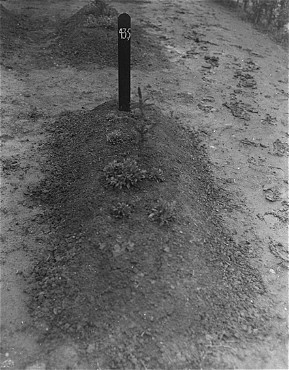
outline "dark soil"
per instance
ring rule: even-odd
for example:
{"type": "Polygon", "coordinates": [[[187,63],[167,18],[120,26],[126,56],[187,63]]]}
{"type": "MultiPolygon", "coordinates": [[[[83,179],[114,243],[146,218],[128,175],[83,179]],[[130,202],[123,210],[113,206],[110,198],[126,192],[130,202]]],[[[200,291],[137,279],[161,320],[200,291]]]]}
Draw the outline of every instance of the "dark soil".
{"type": "MultiPolygon", "coordinates": [[[[46,149],[51,153],[50,174],[37,188],[28,190],[34,202],[46,208],[45,221],[56,231],[49,250],[35,267],[32,274],[30,310],[36,324],[44,328],[42,340],[54,343],[69,338],[81,343],[94,342],[98,353],[102,353],[101,364],[104,368],[131,368],[142,361],[147,368],[168,368],[159,343],[169,340],[166,335],[181,336],[188,335],[195,339],[195,362],[189,364],[195,368],[201,365],[199,354],[208,334],[215,344],[222,340],[236,339],[241,335],[262,337],[263,330],[268,329],[265,312],[260,312],[252,302],[253,297],[264,292],[262,281],[257,271],[250,266],[248,259],[248,245],[236,245],[227,231],[223,229],[217,212],[221,208],[230,208],[230,202],[214,187],[205,153],[199,145],[196,134],[188,134],[167,117],[163,116],[155,107],[147,108],[147,118],[156,125],[140,155],[134,128],[138,118],[118,112],[115,103],[109,102],[89,112],[64,113],[49,129],[51,140],[46,149]],[[103,179],[103,169],[110,161],[127,157],[136,158],[140,167],[150,172],[154,169],[162,169],[164,181],[145,180],[133,189],[115,190],[107,186],[103,179]],[[161,226],[147,217],[160,199],[176,202],[176,217],[174,222],[161,226]],[[129,218],[115,219],[111,214],[111,209],[120,201],[132,205],[132,212],[129,218]],[[107,142],[106,135],[119,128],[127,139],[123,142],[113,145],[107,142]],[[123,340],[102,340],[117,335],[123,340]]],[[[207,367],[211,357],[206,358],[207,367]]],[[[188,366],[184,358],[184,366],[188,366]]]]}

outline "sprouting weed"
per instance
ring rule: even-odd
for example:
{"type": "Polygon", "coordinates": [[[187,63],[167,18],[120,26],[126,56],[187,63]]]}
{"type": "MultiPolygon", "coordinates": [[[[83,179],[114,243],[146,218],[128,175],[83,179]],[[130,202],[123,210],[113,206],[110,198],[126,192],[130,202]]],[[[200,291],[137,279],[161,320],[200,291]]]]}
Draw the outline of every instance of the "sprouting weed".
{"type": "Polygon", "coordinates": [[[165,180],[164,174],[163,171],[159,168],[155,168],[155,167],[151,169],[148,174],[147,177],[149,180],[157,182],[164,182],[165,180]]]}
{"type": "Polygon", "coordinates": [[[126,218],[130,217],[130,215],[132,211],[132,205],[129,204],[124,202],[120,202],[111,208],[111,212],[112,216],[118,219],[126,218]]]}
{"type": "Polygon", "coordinates": [[[138,87],[138,93],[139,101],[137,110],[140,112],[135,116],[137,117],[135,120],[134,127],[138,135],[138,140],[139,150],[141,154],[144,144],[144,142],[147,141],[149,133],[153,130],[152,129],[155,125],[156,124],[152,122],[146,117],[145,112],[145,107],[150,104],[145,103],[146,99],[143,99],[142,94],[140,87],[138,87]]]}
{"type": "Polygon", "coordinates": [[[175,206],[176,208],[176,203],[175,201],[171,202],[168,202],[163,200],[159,200],[156,206],[151,209],[149,216],[148,214],[149,219],[154,220],[152,221],[157,221],[161,226],[166,225],[175,220],[176,213],[175,206]]]}
{"type": "Polygon", "coordinates": [[[112,187],[120,189],[125,188],[130,188],[134,186],[147,177],[147,171],[140,168],[138,164],[135,160],[129,158],[122,161],[115,160],[109,163],[104,169],[105,179],[108,185],[112,186],[112,187]]]}

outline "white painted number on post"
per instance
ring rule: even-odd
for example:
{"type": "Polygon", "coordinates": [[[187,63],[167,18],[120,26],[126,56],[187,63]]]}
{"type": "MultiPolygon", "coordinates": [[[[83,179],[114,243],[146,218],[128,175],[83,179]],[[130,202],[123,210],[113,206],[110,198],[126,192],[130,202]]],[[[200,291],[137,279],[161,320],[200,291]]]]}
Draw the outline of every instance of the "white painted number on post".
{"type": "Polygon", "coordinates": [[[131,37],[131,28],[120,28],[119,31],[121,39],[125,39],[129,40],[131,37]]]}

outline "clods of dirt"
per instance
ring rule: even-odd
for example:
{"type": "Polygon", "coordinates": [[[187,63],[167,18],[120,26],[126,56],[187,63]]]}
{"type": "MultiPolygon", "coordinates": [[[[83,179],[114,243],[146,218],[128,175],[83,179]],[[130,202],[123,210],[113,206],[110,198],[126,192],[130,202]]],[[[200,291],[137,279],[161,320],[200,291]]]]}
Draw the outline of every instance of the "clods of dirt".
{"type": "Polygon", "coordinates": [[[218,67],[219,65],[219,57],[215,56],[206,55],[204,58],[206,62],[212,66],[213,67],[218,67]]]}
{"type": "Polygon", "coordinates": [[[241,101],[231,100],[233,101],[223,103],[224,106],[228,108],[231,112],[233,116],[237,117],[246,121],[248,121],[250,120],[250,116],[247,109],[246,110],[246,105],[241,101]]]}
{"type": "Polygon", "coordinates": [[[239,87],[243,87],[255,89],[257,88],[257,84],[253,76],[248,73],[245,73],[241,70],[237,70],[235,73],[234,77],[239,79],[237,86],[239,87]]]}
{"type": "Polygon", "coordinates": [[[277,125],[277,121],[276,117],[274,117],[267,113],[264,119],[261,120],[262,124],[264,124],[275,125],[273,126],[277,125]]]}
{"type": "Polygon", "coordinates": [[[282,262],[288,269],[289,267],[289,255],[288,248],[280,242],[275,242],[272,240],[270,240],[269,244],[269,248],[272,254],[276,257],[281,260],[281,264],[282,262]]]}
{"type": "Polygon", "coordinates": [[[266,200],[268,200],[272,202],[276,202],[277,201],[282,200],[282,198],[286,198],[287,185],[287,181],[285,180],[280,183],[276,182],[265,184],[263,186],[263,191],[265,195],[264,195],[266,200]]]}
{"type": "Polygon", "coordinates": [[[289,202],[287,201],[282,201],[281,203],[282,207],[276,210],[273,210],[265,212],[265,215],[272,215],[277,218],[280,222],[286,225],[288,223],[289,217],[289,202]]]}
{"type": "Polygon", "coordinates": [[[250,58],[249,58],[244,61],[244,66],[242,67],[242,71],[245,72],[251,72],[256,71],[260,69],[260,67],[255,61],[250,58]]]}
{"type": "Polygon", "coordinates": [[[288,143],[284,142],[283,143],[280,139],[276,139],[273,143],[273,154],[281,157],[284,156],[288,156],[289,152],[289,147],[288,143]]]}

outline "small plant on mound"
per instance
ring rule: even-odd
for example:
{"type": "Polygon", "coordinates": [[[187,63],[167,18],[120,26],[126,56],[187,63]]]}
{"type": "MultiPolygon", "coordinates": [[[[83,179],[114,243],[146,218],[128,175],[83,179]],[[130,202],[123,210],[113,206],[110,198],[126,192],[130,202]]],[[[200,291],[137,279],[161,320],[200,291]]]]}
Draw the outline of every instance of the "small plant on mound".
{"type": "Polygon", "coordinates": [[[163,201],[165,200],[160,200],[155,207],[152,208],[148,217],[153,221],[159,222],[160,226],[167,225],[171,222],[175,220],[176,215],[176,211],[175,209],[176,203],[175,201],[171,202],[163,201]]]}
{"type": "Polygon", "coordinates": [[[124,140],[122,133],[120,130],[114,130],[106,135],[106,138],[107,142],[113,145],[120,143],[122,143],[124,140]]]}
{"type": "Polygon", "coordinates": [[[104,168],[105,180],[108,185],[119,189],[126,188],[130,188],[134,186],[146,178],[147,174],[147,171],[140,168],[138,164],[135,160],[129,158],[122,161],[115,160],[111,162],[104,168]]]}
{"type": "Polygon", "coordinates": [[[155,167],[151,169],[148,174],[147,177],[149,180],[157,182],[164,182],[165,180],[164,174],[163,171],[159,168],[155,168],[155,167]]]}
{"type": "Polygon", "coordinates": [[[111,208],[111,213],[113,217],[119,219],[126,218],[130,217],[130,216],[132,212],[132,206],[129,204],[124,202],[120,202],[111,208]]]}
{"type": "Polygon", "coordinates": [[[149,121],[145,115],[144,108],[146,104],[145,103],[146,99],[143,100],[142,93],[140,87],[138,87],[139,107],[140,115],[136,121],[134,127],[138,134],[138,139],[139,151],[141,152],[143,148],[144,142],[147,140],[148,134],[154,126],[151,121],[150,123],[149,121]]]}

